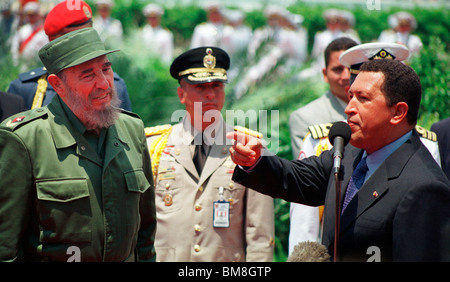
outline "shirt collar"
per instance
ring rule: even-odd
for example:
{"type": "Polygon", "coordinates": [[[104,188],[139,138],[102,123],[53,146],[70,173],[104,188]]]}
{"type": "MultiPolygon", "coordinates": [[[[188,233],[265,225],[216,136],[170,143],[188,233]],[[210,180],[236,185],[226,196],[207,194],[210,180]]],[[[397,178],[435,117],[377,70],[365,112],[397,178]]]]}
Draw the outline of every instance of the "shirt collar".
{"type": "Polygon", "coordinates": [[[382,164],[385,159],[386,159],[410,138],[412,134],[412,130],[408,132],[401,137],[371,154],[369,156],[365,151],[362,158],[367,157],[367,161],[368,171],[366,175],[366,179],[382,164]]]}
{"type": "Polygon", "coordinates": [[[184,141],[188,144],[192,144],[196,145],[200,144],[201,140],[199,136],[203,134],[204,143],[208,145],[214,145],[212,144],[220,145],[224,144],[225,137],[224,128],[224,122],[222,118],[213,124],[209,126],[202,132],[197,129],[191,124],[190,118],[187,114],[183,120],[184,136],[184,141]]]}
{"type": "Polygon", "coordinates": [[[69,121],[75,129],[83,135],[85,133],[86,129],[86,128],[83,124],[78,118],[72,111],[65,103],[62,99],[60,99],[63,110],[67,117],[69,121]]]}

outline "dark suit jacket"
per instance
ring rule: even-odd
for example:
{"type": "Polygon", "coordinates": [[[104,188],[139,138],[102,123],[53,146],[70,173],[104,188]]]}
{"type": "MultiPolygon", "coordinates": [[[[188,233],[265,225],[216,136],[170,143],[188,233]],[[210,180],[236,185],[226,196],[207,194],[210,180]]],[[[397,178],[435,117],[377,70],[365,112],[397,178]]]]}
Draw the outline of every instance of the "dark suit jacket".
{"type": "MultiPolygon", "coordinates": [[[[340,220],[340,241],[339,252],[343,261],[365,261],[373,254],[367,250],[372,246],[379,248],[382,261],[437,261],[447,259],[445,252],[449,251],[447,244],[449,243],[445,231],[450,221],[450,183],[419,138],[415,131],[410,139],[388,157],[365,183],[347,207],[340,220]]],[[[270,196],[314,206],[325,204],[323,237],[322,242],[332,253],[334,242],[335,204],[336,193],[334,177],[332,173],[333,161],[333,150],[322,153],[320,157],[312,157],[302,160],[288,161],[275,156],[264,156],[249,175],[237,166],[233,176],[233,180],[270,196]]],[[[345,172],[343,177],[341,193],[341,204],[352,172],[362,155],[362,150],[349,145],[345,149],[345,153],[342,162],[345,172]]]]}
{"type": "Polygon", "coordinates": [[[8,117],[12,115],[26,110],[24,102],[22,98],[16,95],[10,94],[11,93],[0,92],[0,122],[4,120],[8,117]]]}
{"type": "Polygon", "coordinates": [[[449,179],[450,179],[450,117],[435,123],[431,126],[431,130],[436,133],[438,142],[441,160],[441,164],[442,168],[449,179]]]}

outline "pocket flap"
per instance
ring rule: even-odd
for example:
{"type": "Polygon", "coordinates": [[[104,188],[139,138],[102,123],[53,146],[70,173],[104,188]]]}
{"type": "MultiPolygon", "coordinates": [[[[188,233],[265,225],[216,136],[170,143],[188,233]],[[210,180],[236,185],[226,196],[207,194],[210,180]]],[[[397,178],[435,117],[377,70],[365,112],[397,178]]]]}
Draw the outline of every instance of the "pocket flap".
{"type": "Polygon", "coordinates": [[[39,200],[43,200],[61,202],[67,202],[90,196],[89,195],[88,183],[86,179],[56,179],[41,181],[36,182],[37,192],[37,197],[39,200]]]}
{"type": "Polygon", "coordinates": [[[128,190],[133,192],[137,192],[144,193],[150,186],[150,185],[142,169],[138,170],[137,170],[126,172],[124,173],[127,184],[128,190]]]}

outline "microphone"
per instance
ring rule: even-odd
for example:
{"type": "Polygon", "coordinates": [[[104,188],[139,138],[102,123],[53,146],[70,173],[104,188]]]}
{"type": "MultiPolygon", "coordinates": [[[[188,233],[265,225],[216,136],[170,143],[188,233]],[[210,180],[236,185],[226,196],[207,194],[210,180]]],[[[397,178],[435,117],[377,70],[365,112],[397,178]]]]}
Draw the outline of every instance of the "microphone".
{"type": "Polygon", "coordinates": [[[295,246],[290,256],[288,257],[287,262],[330,262],[330,256],[325,246],[317,242],[305,241],[306,242],[301,242],[295,246]]]}
{"type": "Polygon", "coordinates": [[[343,157],[344,148],[348,143],[350,139],[351,135],[351,131],[350,126],[345,122],[341,121],[333,124],[329,132],[328,138],[330,142],[333,146],[335,150],[333,154],[334,164],[334,173],[339,174],[340,169],[341,161],[343,157]]]}

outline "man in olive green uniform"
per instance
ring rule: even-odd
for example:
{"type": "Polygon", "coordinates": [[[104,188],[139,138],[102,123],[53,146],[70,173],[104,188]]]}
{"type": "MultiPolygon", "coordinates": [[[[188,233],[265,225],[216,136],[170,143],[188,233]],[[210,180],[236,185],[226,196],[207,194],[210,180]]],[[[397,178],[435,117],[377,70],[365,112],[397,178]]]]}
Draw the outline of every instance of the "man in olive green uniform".
{"type": "Polygon", "coordinates": [[[67,34],[47,44],[40,50],[39,55],[49,74],[49,81],[58,94],[49,105],[18,114],[4,121],[0,129],[0,260],[5,261],[151,261],[155,259],[153,243],[156,224],[153,181],[151,173],[151,164],[145,139],[143,122],[136,115],[116,108],[119,103],[114,87],[113,71],[106,54],[113,52],[105,49],[96,31],[92,28],[84,28],[67,34]]]}
{"type": "Polygon", "coordinates": [[[237,261],[265,262],[273,260],[274,220],[273,199],[235,183],[231,179],[234,165],[230,158],[229,151],[230,144],[226,144],[225,133],[234,130],[225,123],[220,113],[224,103],[224,89],[230,62],[228,54],[218,47],[200,47],[185,52],[175,59],[171,66],[171,75],[180,82],[177,92],[181,103],[185,105],[187,114],[175,125],[158,126],[146,129],[148,145],[152,158],[153,171],[155,179],[156,204],[158,221],[155,243],[157,261],[204,261],[208,262],[237,261]]]}

